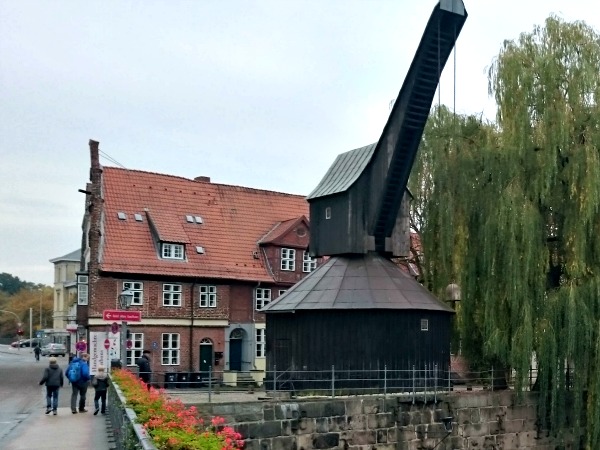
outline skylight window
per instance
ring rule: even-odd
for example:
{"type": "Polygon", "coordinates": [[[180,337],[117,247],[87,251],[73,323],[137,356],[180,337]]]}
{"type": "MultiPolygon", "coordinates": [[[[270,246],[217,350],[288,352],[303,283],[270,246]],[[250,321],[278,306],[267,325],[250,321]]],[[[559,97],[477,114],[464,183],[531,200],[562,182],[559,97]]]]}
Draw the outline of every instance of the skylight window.
{"type": "Polygon", "coordinates": [[[143,220],[142,215],[137,213],[135,215],[134,213],[135,220],[138,222],[142,222],[143,220]]]}
{"type": "Polygon", "coordinates": [[[194,219],[193,216],[189,215],[186,215],[186,221],[189,223],[194,223],[194,219]]]}
{"type": "Polygon", "coordinates": [[[119,220],[126,220],[127,218],[127,214],[123,212],[118,212],[117,215],[119,220]]]}
{"type": "Polygon", "coordinates": [[[198,224],[202,224],[203,222],[203,221],[202,217],[198,216],[195,216],[194,218],[196,223],[198,224]]]}
{"type": "Polygon", "coordinates": [[[200,246],[196,246],[196,250],[198,254],[204,254],[205,252],[205,251],[204,247],[200,246]]]}

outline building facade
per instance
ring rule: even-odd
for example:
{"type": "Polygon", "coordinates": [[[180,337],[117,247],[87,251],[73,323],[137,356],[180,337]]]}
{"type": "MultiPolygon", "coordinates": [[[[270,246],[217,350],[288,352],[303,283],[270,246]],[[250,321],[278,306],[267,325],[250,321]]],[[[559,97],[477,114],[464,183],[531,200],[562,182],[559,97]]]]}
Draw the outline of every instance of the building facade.
{"type": "Polygon", "coordinates": [[[206,373],[210,371],[234,383],[238,374],[249,373],[258,381],[265,369],[265,316],[260,310],[317,267],[317,260],[309,256],[307,250],[309,235],[308,204],[303,196],[212,183],[206,176],[192,180],[168,175],[100,166],[98,142],[90,141],[91,166],[90,181],[82,192],[86,195],[86,209],[83,224],[82,244],[83,256],[78,278],[77,322],[91,350],[102,354],[97,364],[115,358],[119,339],[115,337],[120,322],[108,319],[105,313],[120,309],[118,298],[123,290],[133,291],[133,300],[128,312],[140,312],[141,322],[128,321],[127,366],[132,366],[145,348],[152,351],[151,364],[157,382],[163,373],[206,373]]]}
{"type": "Polygon", "coordinates": [[[76,273],[80,270],[81,254],[81,248],[74,251],[63,256],[51,259],[50,261],[54,266],[54,294],[53,317],[53,329],[67,329],[68,325],[75,323],[77,298],[77,278],[76,273]]]}

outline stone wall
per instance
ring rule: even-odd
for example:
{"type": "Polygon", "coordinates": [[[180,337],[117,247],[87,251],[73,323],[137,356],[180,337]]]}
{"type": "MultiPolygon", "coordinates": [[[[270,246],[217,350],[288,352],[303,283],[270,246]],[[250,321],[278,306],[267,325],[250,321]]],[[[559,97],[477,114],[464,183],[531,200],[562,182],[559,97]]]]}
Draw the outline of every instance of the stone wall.
{"type": "Polygon", "coordinates": [[[464,392],[438,395],[435,403],[433,397],[427,399],[404,396],[373,397],[369,396],[288,401],[197,405],[209,421],[213,415],[222,417],[244,437],[247,450],[369,449],[376,450],[419,450],[436,448],[441,450],[470,449],[539,449],[579,449],[579,438],[569,435],[557,438],[538,428],[536,418],[537,395],[528,393],[519,401],[514,392],[462,391],[464,392]],[[452,425],[452,432],[447,431],[442,419],[447,419],[452,425]]]}

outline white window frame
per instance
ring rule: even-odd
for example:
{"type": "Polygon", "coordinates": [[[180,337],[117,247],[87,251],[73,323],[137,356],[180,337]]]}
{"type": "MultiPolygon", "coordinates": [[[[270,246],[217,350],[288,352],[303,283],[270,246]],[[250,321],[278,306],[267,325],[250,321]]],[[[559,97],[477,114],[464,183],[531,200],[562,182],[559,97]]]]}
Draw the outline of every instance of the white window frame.
{"type": "Polygon", "coordinates": [[[257,311],[261,309],[270,303],[272,298],[271,293],[271,288],[255,288],[255,308],[257,311]]]}
{"type": "Polygon", "coordinates": [[[287,289],[282,289],[284,290],[279,290],[278,293],[278,297],[282,295],[286,292],[287,292],[287,289]]]}
{"type": "Polygon", "coordinates": [[[180,357],[180,333],[161,333],[161,365],[168,366],[179,365],[180,357]]]}
{"type": "Polygon", "coordinates": [[[309,273],[316,269],[317,262],[316,258],[310,256],[309,252],[307,251],[303,251],[303,272],[305,273],[309,273]]]}
{"type": "Polygon", "coordinates": [[[281,248],[281,271],[295,271],[295,264],[296,250],[288,248],[281,248]]]}
{"type": "Polygon", "coordinates": [[[163,306],[176,307],[182,307],[182,284],[167,283],[163,283],[163,306]]]}
{"type": "Polygon", "coordinates": [[[420,321],[420,325],[421,331],[429,331],[429,323],[428,319],[421,319],[420,321]]]}
{"type": "Polygon", "coordinates": [[[131,305],[136,306],[143,305],[143,282],[131,281],[124,281],[123,284],[123,290],[129,290],[133,293],[133,297],[131,305]]]}
{"type": "Polygon", "coordinates": [[[137,359],[141,357],[144,347],[144,333],[131,333],[131,337],[132,345],[131,349],[127,349],[127,366],[134,366],[137,359]]]}
{"type": "Polygon", "coordinates": [[[77,305],[88,305],[89,291],[89,279],[88,275],[77,275],[77,305]]]}
{"type": "Polygon", "coordinates": [[[214,285],[199,285],[199,307],[204,308],[217,308],[217,287],[214,285]]]}
{"type": "Polygon", "coordinates": [[[161,255],[163,259],[183,260],[185,253],[183,244],[180,244],[163,242],[161,245],[161,255]]]}
{"type": "Polygon", "coordinates": [[[258,358],[262,358],[266,357],[266,328],[255,328],[255,356],[258,358]]]}

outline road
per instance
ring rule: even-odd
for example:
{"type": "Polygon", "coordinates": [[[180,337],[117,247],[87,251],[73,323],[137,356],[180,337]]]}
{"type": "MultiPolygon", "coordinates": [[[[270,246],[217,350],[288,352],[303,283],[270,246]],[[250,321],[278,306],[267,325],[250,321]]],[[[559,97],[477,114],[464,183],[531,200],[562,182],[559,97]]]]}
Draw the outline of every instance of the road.
{"type": "MultiPolygon", "coordinates": [[[[40,361],[36,362],[33,354],[29,348],[15,349],[5,345],[0,345],[0,397],[1,401],[0,416],[0,448],[5,448],[6,443],[16,436],[26,432],[26,427],[24,423],[32,414],[38,414],[40,410],[45,410],[45,387],[39,385],[39,381],[42,377],[43,371],[48,364],[48,357],[40,357],[40,361]]],[[[70,399],[70,388],[65,380],[66,389],[61,389],[59,396],[59,407],[68,407],[70,399]]],[[[65,370],[69,358],[58,357],[58,364],[65,370]]]]}

